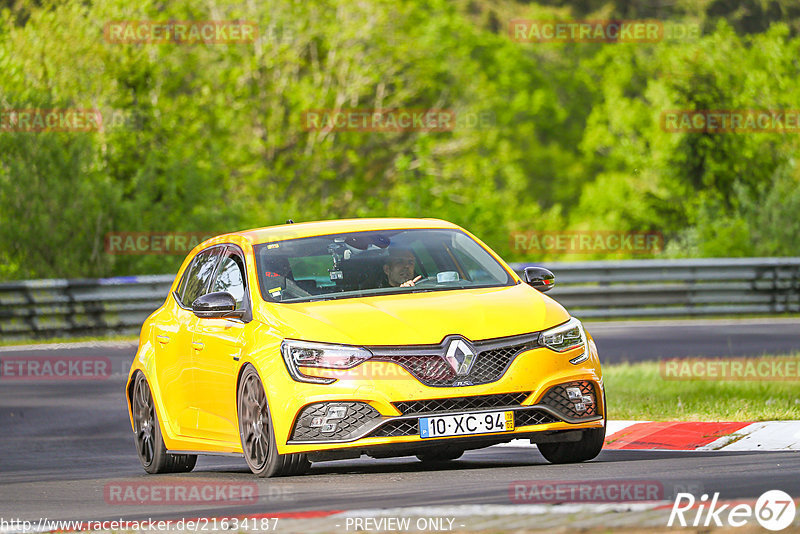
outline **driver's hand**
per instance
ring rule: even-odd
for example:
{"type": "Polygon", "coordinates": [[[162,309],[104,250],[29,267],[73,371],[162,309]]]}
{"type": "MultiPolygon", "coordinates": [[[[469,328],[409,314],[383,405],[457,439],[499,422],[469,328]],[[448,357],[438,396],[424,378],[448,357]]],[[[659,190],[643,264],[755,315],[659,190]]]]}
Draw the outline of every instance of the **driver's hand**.
{"type": "Polygon", "coordinates": [[[418,276],[412,280],[407,281],[401,284],[400,287],[411,287],[415,286],[415,283],[419,281],[422,277],[420,274],[419,276],[418,276]]]}

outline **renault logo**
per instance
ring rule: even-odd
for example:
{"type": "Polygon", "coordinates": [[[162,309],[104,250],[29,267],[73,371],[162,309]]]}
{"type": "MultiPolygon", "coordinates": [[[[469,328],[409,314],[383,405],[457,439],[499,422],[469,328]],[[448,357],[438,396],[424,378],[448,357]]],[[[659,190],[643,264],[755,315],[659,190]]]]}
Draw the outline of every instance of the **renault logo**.
{"type": "Polygon", "coordinates": [[[453,339],[449,344],[445,355],[445,359],[458,375],[468,375],[474,363],[476,355],[473,348],[463,339],[453,339]]]}

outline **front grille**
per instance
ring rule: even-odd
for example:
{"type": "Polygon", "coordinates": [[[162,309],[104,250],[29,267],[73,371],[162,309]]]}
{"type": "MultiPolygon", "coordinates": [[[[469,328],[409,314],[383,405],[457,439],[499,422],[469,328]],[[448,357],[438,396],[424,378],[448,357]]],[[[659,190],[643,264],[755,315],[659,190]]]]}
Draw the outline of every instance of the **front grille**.
{"type": "Polygon", "coordinates": [[[543,410],[533,408],[531,409],[514,411],[514,419],[515,429],[519,427],[525,426],[542,424],[558,422],[559,420],[543,410]]]}
{"type": "Polygon", "coordinates": [[[375,409],[363,402],[326,402],[309,405],[302,410],[296,421],[291,440],[296,441],[341,441],[355,438],[371,425],[375,425],[381,416],[375,409]],[[334,407],[343,407],[347,409],[344,418],[329,418],[329,410],[334,407]],[[312,426],[315,418],[322,419],[322,423],[335,425],[335,430],[323,432],[323,427],[319,425],[312,426]]]}
{"type": "Polygon", "coordinates": [[[552,408],[557,412],[568,418],[577,419],[596,416],[598,414],[597,401],[594,385],[591,381],[579,381],[562,384],[552,387],[544,396],[540,402],[552,408]],[[582,395],[590,395],[594,401],[590,404],[585,402],[583,411],[576,411],[576,402],[569,399],[566,389],[572,387],[579,387],[582,395]]]}
{"type": "Polygon", "coordinates": [[[513,358],[524,349],[526,345],[519,345],[500,349],[489,350],[478,353],[475,361],[469,374],[459,376],[444,358],[436,354],[416,356],[397,355],[393,356],[382,356],[374,359],[392,362],[402,366],[421,382],[426,385],[436,387],[460,385],[476,385],[489,383],[497,380],[501,377],[513,358]]]}
{"type": "Polygon", "coordinates": [[[401,420],[393,420],[386,423],[370,434],[370,437],[396,437],[414,435],[419,435],[418,419],[403,419],[401,420]]]}
{"type": "Polygon", "coordinates": [[[518,406],[531,394],[527,393],[515,393],[464,397],[396,402],[392,404],[404,415],[431,414],[454,411],[458,412],[518,406]]]}
{"type": "Polygon", "coordinates": [[[522,352],[540,347],[538,332],[505,338],[472,342],[475,358],[471,368],[467,374],[458,375],[446,356],[450,343],[459,340],[466,341],[463,337],[454,335],[449,336],[439,345],[401,346],[389,346],[367,347],[373,354],[371,361],[382,361],[394,363],[403,367],[418,380],[427,386],[439,387],[479,385],[496,381],[502,377],[515,357],[522,352]]]}

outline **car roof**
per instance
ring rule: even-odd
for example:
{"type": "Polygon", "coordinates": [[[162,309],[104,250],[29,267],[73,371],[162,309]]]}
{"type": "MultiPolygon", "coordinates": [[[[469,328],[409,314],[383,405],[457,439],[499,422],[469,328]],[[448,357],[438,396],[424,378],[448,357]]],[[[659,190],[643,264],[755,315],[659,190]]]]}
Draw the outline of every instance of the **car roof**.
{"type": "Polygon", "coordinates": [[[440,219],[396,218],[361,218],[359,219],[346,219],[295,223],[266,227],[234,232],[215,237],[201,244],[201,248],[214,243],[226,241],[235,236],[247,240],[253,245],[262,243],[322,235],[327,235],[340,233],[379,230],[408,229],[460,229],[457,225],[440,219]]]}

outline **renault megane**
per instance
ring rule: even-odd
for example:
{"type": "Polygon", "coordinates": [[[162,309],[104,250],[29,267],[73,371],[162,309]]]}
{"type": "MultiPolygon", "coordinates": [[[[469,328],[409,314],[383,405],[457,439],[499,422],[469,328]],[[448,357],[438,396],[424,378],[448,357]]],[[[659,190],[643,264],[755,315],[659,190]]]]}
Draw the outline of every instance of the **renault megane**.
{"type": "Polygon", "coordinates": [[[203,242],[183,262],[164,304],[145,321],[125,391],[139,459],[148,473],[190,471],[199,454],[242,454],[251,470],[258,476],[301,474],[315,461],[371,456],[376,458],[414,455],[424,462],[445,462],[459,457],[466,451],[518,439],[530,440],[550,463],[582,462],[596,457],[604,444],[606,410],[602,374],[595,344],[580,322],[544,293],[554,285],[554,276],[544,268],[528,267],[521,277],[479,239],[452,223],[425,219],[358,219],[282,225],[222,235],[203,242]]]}

